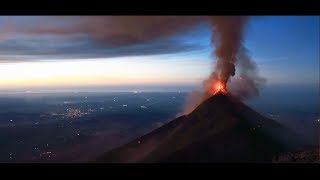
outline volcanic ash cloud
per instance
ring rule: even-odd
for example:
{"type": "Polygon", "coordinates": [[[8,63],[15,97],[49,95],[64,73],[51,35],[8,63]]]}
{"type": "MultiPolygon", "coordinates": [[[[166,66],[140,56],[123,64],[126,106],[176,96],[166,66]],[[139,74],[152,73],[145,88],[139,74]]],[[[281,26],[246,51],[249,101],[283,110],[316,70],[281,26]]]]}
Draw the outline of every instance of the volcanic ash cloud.
{"type": "Polygon", "coordinates": [[[219,16],[215,17],[209,17],[209,21],[212,29],[212,34],[211,43],[215,46],[215,50],[212,52],[212,56],[216,59],[214,68],[210,75],[203,83],[203,88],[201,92],[192,92],[187,102],[184,113],[189,113],[205,100],[219,91],[223,92],[228,90],[230,93],[242,100],[259,94],[259,86],[265,82],[265,79],[258,76],[257,67],[250,57],[247,50],[243,44],[243,37],[245,28],[248,21],[248,17],[242,16],[219,16]],[[239,74],[239,77],[231,78],[238,74],[239,74]],[[236,69],[238,69],[239,73],[237,73],[236,69]]]}

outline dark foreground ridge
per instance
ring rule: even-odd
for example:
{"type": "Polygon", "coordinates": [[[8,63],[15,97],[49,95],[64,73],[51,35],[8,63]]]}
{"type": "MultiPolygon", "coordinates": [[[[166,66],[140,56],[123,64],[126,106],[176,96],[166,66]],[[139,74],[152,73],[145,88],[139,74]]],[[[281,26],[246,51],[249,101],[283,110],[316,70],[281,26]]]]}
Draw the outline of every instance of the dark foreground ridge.
{"type": "Polygon", "coordinates": [[[171,162],[272,162],[275,155],[285,152],[290,151],[302,146],[305,142],[298,136],[290,130],[273,120],[264,117],[252,109],[229,94],[226,95],[219,93],[211,97],[201,104],[191,113],[175,119],[155,130],[125,145],[110,151],[98,158],[93,162],[112,163],[171,162]]]}

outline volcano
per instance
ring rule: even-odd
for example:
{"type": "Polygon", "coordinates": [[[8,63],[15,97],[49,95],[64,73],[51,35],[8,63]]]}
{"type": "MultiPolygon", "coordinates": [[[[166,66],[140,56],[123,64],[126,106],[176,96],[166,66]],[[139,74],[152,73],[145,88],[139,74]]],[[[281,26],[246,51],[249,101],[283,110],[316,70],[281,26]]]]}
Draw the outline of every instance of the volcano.
{"type": "Polygon", "coordinates": [[[173,120],[159,128],[120,147],[114,149],[97,158],[94,162],[103,163],[143,163],[166,162],[264,162],[272,162],[273,157],[277,154],[292,150],[303,145],[303,140],[297,135],[289,129],[276,122],[261,115],[228,93],[219,92],[209,98],[202,103],[193,111],[190,114],[181,116],[173,120]]]}

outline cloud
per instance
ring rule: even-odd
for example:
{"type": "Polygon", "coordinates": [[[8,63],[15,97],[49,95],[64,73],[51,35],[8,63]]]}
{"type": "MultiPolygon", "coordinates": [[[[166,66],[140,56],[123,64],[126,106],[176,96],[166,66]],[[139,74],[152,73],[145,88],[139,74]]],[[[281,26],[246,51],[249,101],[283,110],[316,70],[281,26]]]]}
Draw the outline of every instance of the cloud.
{"type": "Polygon", "coordinates": [[[56,59],[88,58],[107,57],[148,55],[165,54],[197,50],[204,48],[202,45],[182,42],[174,37],[193,30],[193,28],[204,20],[204,17],[190,16],[86,16],[68,17],[41,17],[37,18],[29,17],[17,17],[10,21],[10,17],[6,17],[9,23],[5,23],[0,28],[0,61],[19,60],[56,59]]]}
{"type": "MultiPolygon", "coordinates": [[[[184,31],[189,30],[194,25],[200,22],[204,17],[190,16],[81,16],[79,17],[61,17],[62,22],[64,19],[64,28],[59,28],[58,23],[50,24],[47,23],[38,27],[30,26],[29,28],[25,28],[22,31],[32,34],[50,34],[63,35],[86,34],[98,41],[105,43],[112,46],[134,44],[162,38],[184,31]]],[[[55,19],[56,22],[59,19],[55,19]]]]}
{"type": "Polygon", "coordinates": [[[46,40],[38,42],[30,41],[25,41],[18,40],[14,41],[10,40],[0,43],[0,62],[7,61],[9,59],[17,61],[55,59],[70,59],[95,58],[128,56],[152,55],[178,53],[181,52],[199,50],[205,48],[204,46],[197,44],[192,44],[180,43],[169,39],[147,43],[113,47],[108,47],[103,44],[94,41],[65,42],[61,44],[56,45],[48,44],[46,40]]]}

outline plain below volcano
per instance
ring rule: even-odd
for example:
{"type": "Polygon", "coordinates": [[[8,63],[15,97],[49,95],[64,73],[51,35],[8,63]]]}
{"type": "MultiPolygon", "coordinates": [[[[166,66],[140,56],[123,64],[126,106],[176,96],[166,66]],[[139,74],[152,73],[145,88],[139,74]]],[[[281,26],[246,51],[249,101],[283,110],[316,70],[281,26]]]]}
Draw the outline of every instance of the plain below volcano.
{"type": "Polygon", "coordinates": [[[120,163],[161,162],[272,162],[272,158],[277,154],[292,150],[303,145],[303,140],[289,129],[285,127],[273,120],[264,117],[231,95],[227,94],[218,93],[205,101],[189,114],[185,115],[173,120],[159,128],[127,144],[110,151],[97,158],[95,162],[112,163],[120,163]]]}

